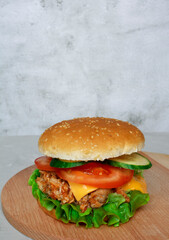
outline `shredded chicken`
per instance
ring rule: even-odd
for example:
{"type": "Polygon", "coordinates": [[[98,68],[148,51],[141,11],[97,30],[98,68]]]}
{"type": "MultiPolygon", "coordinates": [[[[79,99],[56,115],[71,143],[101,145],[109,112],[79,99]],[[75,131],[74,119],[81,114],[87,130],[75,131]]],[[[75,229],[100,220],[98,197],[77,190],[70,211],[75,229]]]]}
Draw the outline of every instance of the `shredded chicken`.
{"type": "Polygon", "coordinates": [[[81,211],[84,212],[88,207],[97,208],[101,207],[106,201],[108,196],[108,194],[112,192],[112,189],[98,189],[85,196],[79,201],[81,211]]]}
{"type": "MultiPolygon", "coordinates": [[[[62,204],[69,203],[73,203],[73,202],[79,205],[82,212],[85,212],[87,208],[91,207],[94,208],[98,208],[102,206],[106,201],[109,194],[109,193],[113,192],[113,189],[98,189],[86,195],[78,201],[77,202],[73,194],[67,181],[61,179],[57,176],[55,172],[40,171],[40,177],[37,178],[36,181],[39,187],[39,189],[53,199],[58,199],[62,204]]],[[[129,202],[130,200],[126,193],[125,194],[124,190],[120,189],[121,190],[117,190],[117,193],[122,194],[125,198],[126,202],[129,202]]]]}
{"type": "Polygon", "coordinates": [[[41,176],[37,178],[36,181],[38,185],[40,190],[45,193],[49,195],[52,199],[57,199],[63,203],[63,204],[67,203],[71,203],[75,201],[74,195],[73,194],[70,188],[68,183],[64,180],[61,179],[57,177],[55,172],[40,171],[41,176]]]}

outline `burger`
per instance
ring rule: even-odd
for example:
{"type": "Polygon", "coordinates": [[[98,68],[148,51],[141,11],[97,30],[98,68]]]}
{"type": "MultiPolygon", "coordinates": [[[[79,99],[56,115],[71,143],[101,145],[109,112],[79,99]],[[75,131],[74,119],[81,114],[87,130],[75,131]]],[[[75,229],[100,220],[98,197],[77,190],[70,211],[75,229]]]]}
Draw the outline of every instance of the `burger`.
{"type": "Polygon", "coordinates": [[[39,139],[39,150],[43,155],[35,160],[36,168],[29,179],[28,184],[32,186],[32,194],[36,199],[41,209],[50,216],[65,223],[74,223],[78,226],[84,224],[86,228],[99,227],[102,225],[115,226],[128,222],[135,213],[138,208],[146,204],[149,200],[146,182],[143,176],[143,170],[150,168],[152,165],[150,161],[139,152],[143,147],[145,140],[141,131],[130,123],[115,119],[95,117],[93,118],[85,117],[87,118],[78,118],[60,122],[46,129],[39,139]]]}

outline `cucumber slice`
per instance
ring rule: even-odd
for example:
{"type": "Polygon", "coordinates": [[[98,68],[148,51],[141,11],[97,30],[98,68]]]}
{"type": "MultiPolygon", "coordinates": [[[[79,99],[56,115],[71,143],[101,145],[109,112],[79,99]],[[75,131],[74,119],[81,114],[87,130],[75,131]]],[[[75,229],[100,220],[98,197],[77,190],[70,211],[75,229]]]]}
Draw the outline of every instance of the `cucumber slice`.
{"type": "MultiPolygon", "coordinates": [[[[111,165],[111,166],[125,168],[133,170],[138,170],[147,169],[151,167],[152,165],[150,161],[145,157],[142,155],[138,153],[134,153],[130,155],[123,155],[116,158],[108,159],[107,159],[102,162],[100,161],[99,163],[111,165]]],[[[52,167],[61,168],[70,168],[74,167],[81,166],[90,162],[96,162],[94,161],[90,161],[86,162],[82,161],[68,161],[62,160],[55,158],[54,157],[50,163],[51,168],[52,167]]]]}
{"type": "Polygon", "coordinates": [[[147,169],[151,167],[152,165],[150,161],[145,157],[142,155],[138,153],[133,153],[130,155],[123,155],[116,158],[108,159],[103,162],[106,164],[108,164],[112,166],[118,167],[125,168],[133,170],[138,169],[147,169]]]}
{"type": "Polygon", "coordinates": [[[80,166],[85,164],[89,162],[78,161],[74,162],[75,161],[66,161],[55,158],[54,157],[50,163],[51,168],[52,167],[61,168],[70,168],[80,166]]]}

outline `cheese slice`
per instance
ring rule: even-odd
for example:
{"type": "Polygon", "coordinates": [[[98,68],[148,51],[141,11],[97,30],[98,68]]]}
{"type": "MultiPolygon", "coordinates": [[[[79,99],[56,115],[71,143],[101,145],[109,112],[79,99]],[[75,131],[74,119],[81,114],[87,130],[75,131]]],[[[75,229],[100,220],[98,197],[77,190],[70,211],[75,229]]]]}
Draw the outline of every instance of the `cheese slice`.
{"type": "Polygon", "coordinates": [[[142,192],[143,193],[147,193],[147,186],[145,181],[143,177],[139,176],[134,176],[129,182],[125,184],[118,188],[125,190],[138,190],[142,192]]]}
{"type": "Polygon", "coordinates": [[[77,201],[78,201],[83,197],[89,193],[97,189],[98,188],[94,187],[88,185],[80,184],[72,182],[69,182],[70,187],[77,201]]]}
{"type": "MultiPolygon", "coordinates": [[[[116,189],[122,189],[126,191],[127,190],[139,190],[144,193],[147,193],[147,186],[145,180],[140,176],[134,176],[129,182],[123,185],[116,189]]],[[[77,201],[78,201],[83,197],[91,192],[96,191],[94,190],[98,189],[98,188],[87,185],[81,184],[70,182],[69,183],[70,187],[77,201]]]]}

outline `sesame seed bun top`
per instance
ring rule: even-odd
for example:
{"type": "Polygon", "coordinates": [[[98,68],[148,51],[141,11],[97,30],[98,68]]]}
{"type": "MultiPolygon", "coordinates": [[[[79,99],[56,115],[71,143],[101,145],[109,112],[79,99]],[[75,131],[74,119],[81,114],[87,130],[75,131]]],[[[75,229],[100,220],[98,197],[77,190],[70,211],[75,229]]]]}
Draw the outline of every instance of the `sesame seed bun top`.
{"type": "Polygon", "coordinates": [[[93,118],[85,117],[87,118],[79,118],[60,122],[56,124],[45,130],[45,132],[40,136],[39,143],[39,151],[45,155],[55,158],[61,158],[59,159],[78,161],[99,160],[103,161],[105,159],[110,158],[117,157],[124,154],[130,154],[134,152],[140,151],[144,145],[144,136],[138,128],[127,122],[121,121],[116,119],[95,117],[93,118]]]}

